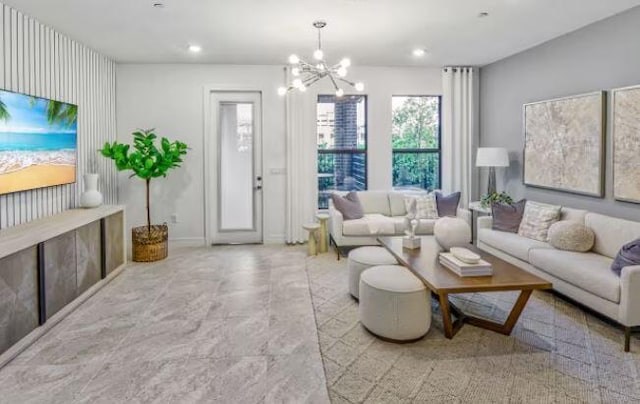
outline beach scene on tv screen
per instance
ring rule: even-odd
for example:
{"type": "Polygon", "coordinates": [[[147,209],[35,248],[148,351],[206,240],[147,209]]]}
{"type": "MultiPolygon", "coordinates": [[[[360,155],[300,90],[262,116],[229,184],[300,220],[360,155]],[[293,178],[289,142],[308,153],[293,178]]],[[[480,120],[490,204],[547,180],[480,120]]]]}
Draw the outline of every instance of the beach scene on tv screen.
{"type": "Polygon", "coordinates": [[[72,183],[76,180],[77,114],[77,106],[57,101],[33,97],[27,95],[0,90],[0,194],[4,194],[37,188],[72,183]]]}

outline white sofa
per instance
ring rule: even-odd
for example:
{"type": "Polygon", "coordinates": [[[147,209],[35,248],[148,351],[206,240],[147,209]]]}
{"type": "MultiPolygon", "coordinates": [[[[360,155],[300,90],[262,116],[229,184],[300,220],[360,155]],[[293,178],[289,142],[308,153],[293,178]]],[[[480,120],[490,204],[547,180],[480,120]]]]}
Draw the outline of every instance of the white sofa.
{"type": "Polygon", "coordinates": [[[479,248],[553,283],[553,289],[624,326],[625,330],[625,351],[629,350],[631,327],[640,325],[640,266],[628,266],[623,269],[620,277],[611,271],[611,265],[620,248],[625,244],[640,237],[640,223],[607,216],[577,209],[562,208],[561,220],[569,220],[581,223],[592,229],[595,234],[595,244],[591,251],[585,253],[564,251],[556,249],[547,243],[529,239],[513,233],[492,230],[492,217],[478,217],[477,243],[479,248]]]}
{"type": "MultiPolygon", "coordinates": [[[[339,260],[341,247],[348,246],[377,245],[376,239],[377,235],[390,236],[404,235],[406,210],[404,200],[408,196],[417,196],[417,193],[403,193],[396,191],[361,191],[357,193],[365,214],[362,219],[344,220],[342,215],[329,200],[329,225],[330,241],[335,247],[339,260]]],[[[418,235],[432,235],[434,226],[437,219],[420,219],[416,231],[418,235]]],[[[470,223],[471,213],[467,210],[458,208],[457,216],[470,223]]]]}

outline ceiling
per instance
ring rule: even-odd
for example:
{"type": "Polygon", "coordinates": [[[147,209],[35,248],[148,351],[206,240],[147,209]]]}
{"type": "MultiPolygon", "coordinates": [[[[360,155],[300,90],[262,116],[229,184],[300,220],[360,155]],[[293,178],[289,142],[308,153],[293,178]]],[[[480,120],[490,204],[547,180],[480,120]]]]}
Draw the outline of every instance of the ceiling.
{"type": "Polygon", "coordinates": [[[344,56],[350,56],[359,65],[393,66],[483,65],[516,53],[599,20],[639,5],[639,0],[337,0],[2,0],[7,4],[120,62],[173,63],[284,64],[291,52],[308,58],[315,47],[316,32],[310,23],[317,19],[325,19],[329,24],[323,31],[323,45],[328,61],[337,61],[344,56]],[[425,48],[428,52],[424,58],[412,57],[411,52],[415,47],[425,48]],[[191,43],[203,46],[200,54],[190,54],[186,48],[191,43]],[[479,18],[479,12],[489,12],[489,17],[479,18]],[[164,8],[154,8],[156,2],[164,3],[164,8]]]}

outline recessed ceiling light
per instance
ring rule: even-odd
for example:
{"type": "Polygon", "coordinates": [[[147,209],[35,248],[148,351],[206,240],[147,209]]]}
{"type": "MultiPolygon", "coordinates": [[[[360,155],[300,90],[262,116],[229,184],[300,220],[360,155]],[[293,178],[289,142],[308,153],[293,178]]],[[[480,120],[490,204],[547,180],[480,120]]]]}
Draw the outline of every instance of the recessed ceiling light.
{"type": "Polygon", "coordinates": [[[478,18],[484,18],[489,16],[489,13],[487,12],[481,12],[478,14],[478,18]]]}
{"type": "Polygon", "coordinates": [[[153,3],[153,7],[159,9],[164,8],[164,3],[156,2],[157,3],[153,3]]]}
{"type": "Polygon", "coordinates": [[[189,45],[188,50],[193,53],[198,53],[202,51],[202,50],[201,46],[197,45],[189,45]]]}
{"type": "Polygon", "coordinates": [[[419,48],[417,48],[413,50],[412,53],[415,57],[421,57],[425,55],[426,53],[425,49],[419,48]]]}

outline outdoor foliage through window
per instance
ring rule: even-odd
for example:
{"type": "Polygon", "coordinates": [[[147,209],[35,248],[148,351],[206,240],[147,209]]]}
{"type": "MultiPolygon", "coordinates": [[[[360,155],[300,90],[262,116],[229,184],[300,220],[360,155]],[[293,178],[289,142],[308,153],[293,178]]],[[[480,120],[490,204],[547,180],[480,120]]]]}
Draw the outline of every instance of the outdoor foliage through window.
{"type": "Polygon", "coordinates": [[[392,101],[392,108],[393,112],[392,121],[393,175],[393,188],[398,189],[425,189],[432,190],[440,187],[440,148],[440,116],[441,98],[437,96],[393,96],[392,101]]]}

